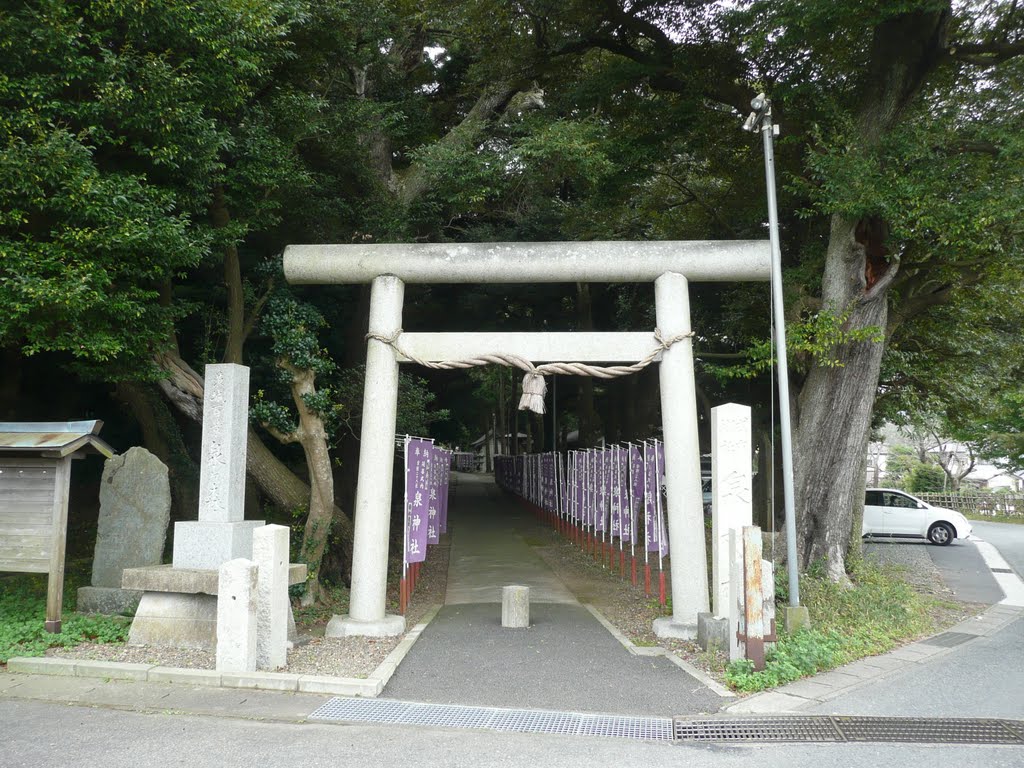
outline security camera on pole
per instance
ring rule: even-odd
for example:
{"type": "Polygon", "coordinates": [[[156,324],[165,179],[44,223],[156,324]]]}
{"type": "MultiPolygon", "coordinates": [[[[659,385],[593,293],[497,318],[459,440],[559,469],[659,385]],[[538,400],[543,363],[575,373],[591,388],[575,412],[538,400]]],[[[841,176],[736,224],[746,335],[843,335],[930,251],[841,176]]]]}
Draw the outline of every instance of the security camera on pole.
{"type": "Polygon", "coordinates": [[[807,609],[800,604],[798,566],[797,559],[793,469],[792,436],[781,266],[781,253],[777,209],[773,140],[780,130],[772,121],[771,102],[762,92],[751,101],[752,111],[744,123],[743,129],[752,132],[760,131],[763,139],[771,253],[771,282],[773,313],[776,341],[783,478],[783,484],[789,589],[789,605],[786,611],[786,626],[789,631],[810,624],[807,609]]]}

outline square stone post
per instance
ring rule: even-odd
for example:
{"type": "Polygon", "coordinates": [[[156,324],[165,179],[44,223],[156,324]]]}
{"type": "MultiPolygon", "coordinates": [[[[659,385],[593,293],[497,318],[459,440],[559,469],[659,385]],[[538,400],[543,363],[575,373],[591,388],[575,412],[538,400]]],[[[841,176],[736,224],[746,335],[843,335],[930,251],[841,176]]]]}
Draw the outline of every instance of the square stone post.
{"type": "Polygon", "coordinates": [[[714,616],[728,617],[730,568],[729,555],[729,530],[739,530],[752,524],[752,458],[751,409],[747,406],[730,403],[711,408],[712,480],[712,594],[714,616]]]}
{"type": "MultiPolygon", "coordinates": [[[[349,616],[333,616],[326,629],[326,635],[332,637],[355,635],[386,636],[401,634],[405,628],[405,618],[399,615],[385,615],[391,494],[397,409],[399,366],[394,348],[379,339],[369,338],[367,349],[360,449],[354,516],[354,541],[349,616]]],[[[369,315],[369,332],[389,338],[401,330],[404,282],[391,274],[373,278],[369,315]]]]}
{"type": "MultiPolygon", "coordinates": [[[[664,352],[660,366],[660,383],[665,455],[665,468],[673,615],[655,620],[653,628],[658,637],[697,638],[698,613],[708,611],[709,605],[700,467],[695,382],[691,339],[687,338],[677,342],[664,352]]],[[[668,271],[655,280],[656,315],[658,327],[665,339],[691,332],[687,278],[680,274],[668,271]]]]}
{"type": "Polygon", "coordinates": [[[269,525],[253,531],[253,559],[258,567],[256,600],[257,622],[257,668],[263,670],[278,670],[286,665],[289,622],[288,580],[289,558],[289,528],[281,525],[269,525]]]}
{"type": "Polygon", "coordinates": [[[248,559],[235,559],[222,564],[219,569],[217,605],[217,624],[216,669],[221,672],[238,673],[254,672],[256,668],[257,620],[256,608],[257,565],[248,559]]]}

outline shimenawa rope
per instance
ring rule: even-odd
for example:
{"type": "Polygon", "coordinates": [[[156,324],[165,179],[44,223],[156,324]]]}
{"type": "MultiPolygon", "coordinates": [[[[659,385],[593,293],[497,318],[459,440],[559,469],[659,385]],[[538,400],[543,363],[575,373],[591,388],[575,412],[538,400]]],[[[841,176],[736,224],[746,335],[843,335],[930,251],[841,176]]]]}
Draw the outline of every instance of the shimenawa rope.
{"type": "Polygon", "coordinates": [[[518,410],[530,410],[536,413],[544,413],[544,396],[546,392],[545,376],[552,374],[587,376],[605,379],[612,379],[640,372],[660,358],[661,354],[677,342],[694,336],[694,332],[680,333],[666,340],[658,327],[653,334],[657,346],[641,360],[631,365],[597,366],[578,362],[560,362],[537,365],[518,355],[503,353],[493,353],[459,360],[431,362],[419,358],[402,349],[398,341],[404,330],[399,329],[389,336],[372,332],[366,334],[367,339],[374,339],[390,346],[402,356],[414,363],[436,370],[454,370],[493,364],[518,368],[524,371],[523,393],[518,410]]]}

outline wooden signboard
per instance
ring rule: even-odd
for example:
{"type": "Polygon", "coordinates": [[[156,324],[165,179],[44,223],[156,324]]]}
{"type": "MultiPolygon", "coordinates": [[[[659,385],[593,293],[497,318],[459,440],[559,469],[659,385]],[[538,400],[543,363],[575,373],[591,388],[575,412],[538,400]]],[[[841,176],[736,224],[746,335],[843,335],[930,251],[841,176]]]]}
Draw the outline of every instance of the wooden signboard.
{"type": "Polygon", "coordinates": [[[49,573],[46,618],[46,630],[60,632],[71,456],[60,458],[22,458],[0,457],[0,571],[49,573]]]}
{"type": "Polygon", "coordinates": [[[0,571],[49,574],[45,627],[49,632],[60,633],[71,462],[87,452],[93,452],[109,458],[114,454],[110,446],[96,436],[103,424],[100,420],[76,422],[0,422],[0,571]]]}

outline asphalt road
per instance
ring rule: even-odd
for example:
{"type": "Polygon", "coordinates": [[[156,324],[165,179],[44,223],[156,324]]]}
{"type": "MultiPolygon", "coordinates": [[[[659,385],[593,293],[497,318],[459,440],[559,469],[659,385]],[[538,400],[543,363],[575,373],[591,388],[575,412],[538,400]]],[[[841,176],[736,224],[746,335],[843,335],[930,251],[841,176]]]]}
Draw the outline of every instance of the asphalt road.
{"type": "Polygon", "coordinates": [[[513,734],[390,726],[288,724],[167,714],[149,715],[31,701],[1,700],[0,708],[3,736],[0,742],[0,765],[4,768],[208,768],[243,768],[379,766],[385,768],[460,766],[484,767],[559,766],[564,768],[606,766],[749,768],[752,764],[769,768],[876,768],[880,765],[925,765],[934,768],[1018,768],[1024,764],[1024,748],[866,744],[735,746],[676,746],[619,739],[513,734]]]}
{"type": "Polygon", "coordinates": [[[1001,523],[972,521],[974,526],[974,535],[994,545],[1018,575],[1024,577],[1024,525],[1001,523]]]}
{"type": "Polygon", "coordinates": [[[972,540],[962,541],[958,539],[948,546],[942,547],[924,543],[918,545],[926,547],[929,555],[939,570],[945,583],[961,601],[988,604],[996,603],[1004,597],[1003,592],[993,577],[989,568],[972,540]]]}

